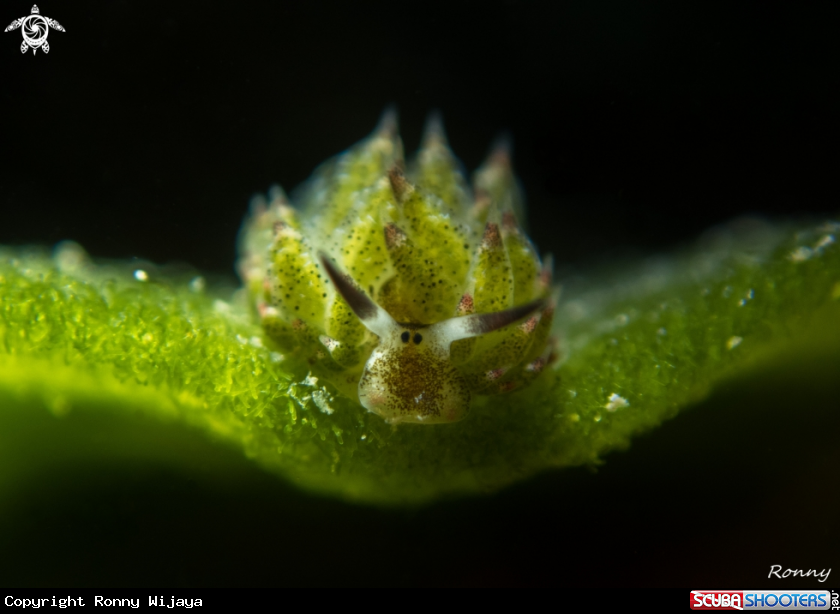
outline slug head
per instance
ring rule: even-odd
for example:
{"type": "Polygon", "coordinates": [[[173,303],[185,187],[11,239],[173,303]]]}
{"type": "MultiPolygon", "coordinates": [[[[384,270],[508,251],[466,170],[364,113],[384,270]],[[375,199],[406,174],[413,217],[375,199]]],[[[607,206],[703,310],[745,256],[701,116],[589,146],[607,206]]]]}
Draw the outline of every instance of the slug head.
{"type": "Polygon", "coordinates": [[[452,318],[430,325],[397,322],[392,316],[368,297],[334,266],[325,255],[321,253],[320,260],[338,292],[365,326],[379,338],[379,343],[370,355],[359,382],[358,394],[362,406],[391,423],[418,423],[427,424],[455,422],[466,417],[470,406],[470,392],[468,383],[450,359],[450,344],[455,341],[491,332],[530,315],[545,306],[545,300],[540,299],[521,306],[494,313],[470,315],[452,318]]]}

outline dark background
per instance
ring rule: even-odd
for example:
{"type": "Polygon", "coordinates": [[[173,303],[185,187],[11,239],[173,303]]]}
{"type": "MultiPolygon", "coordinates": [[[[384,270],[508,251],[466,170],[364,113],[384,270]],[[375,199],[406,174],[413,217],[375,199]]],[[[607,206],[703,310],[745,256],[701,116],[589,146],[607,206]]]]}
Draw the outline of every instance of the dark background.
{"type": "MultiPolygon", "coordinates": [[[[416,150],[427,111],[442,110],[452,147],[470,171],[476,168],[500,129],[514,135],[514,162],[528,195],[532,237],[567,270],[633,253],[668,251],[714,225],[748,213],[772,219],[837,212],[837,2],[790,3],[785,9],[766,3],[575,1],[570,2],[322,3],[87,2],[50,0],[39,9],[68,30],[49,33],[50,53],[20,54],[20,31],[0,35],[3,129],[0,138],[0,244],[52,244],[63,239],[77,240],[94,256],[188,262],[206,271],[233,275],[236,233],[251,196],[276,183],[293,189],[321,162],[369,134],[386,104],[397,104],[407,153],[416,150]]],[[[43,493],[18,507],[22,531],[12,547],[40,546],[40,555],[0,570],[0,584],[476,584],[760,586],[772,564],[818,570],[837,565],[829,584],[840,578],[836,483],[837,390],[818,374],[838,367],[837,356],[799,369],[787,387],[755,384],[716,398],[615,455],[597,473],[583,468],[545,476],[492,497],[443,503],[415,512],[385,512],[309,497],[263,477],[258,489],[209,487],[200,480],[146,468],[127,468],[65,493],[55,477],[45,476],[45,492],[63,492],[60,505],[43,493]],[[816,409],[805,422],[789,421],[787,412],[802,402],[816,409]],[[217,525],[241,527],[235,540],[217,525]]],[[[30,13],[31,0],[3,3],[3,25],[30,13]]]]}

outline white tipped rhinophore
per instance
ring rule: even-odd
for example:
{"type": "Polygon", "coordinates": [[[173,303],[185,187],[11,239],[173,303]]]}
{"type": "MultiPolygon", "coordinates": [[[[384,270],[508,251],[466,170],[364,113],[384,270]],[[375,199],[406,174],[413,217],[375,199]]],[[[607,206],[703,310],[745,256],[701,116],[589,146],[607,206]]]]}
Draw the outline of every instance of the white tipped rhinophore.
{"type": "Polygon", "coordinates": [[[338,291],[362,323],[372,332],[381,338],[398,333],[402,328],[387,312],[368,297],[346,276],[333,265],[325,254],[321,253],[319,257],[327,273],[338,291]]]}
{"type": "Polygon", "coordinates": [[[545,299],[539,299],[526,304],[497,312],[482,314],[475,314],[451,318],[440,322],[429,327],[429,332],[433,331],[441,340],[446,340],[447,344],[462,339],[479,336],[502,328],[526,317],[543,308],[546,303],[545,299]]]}

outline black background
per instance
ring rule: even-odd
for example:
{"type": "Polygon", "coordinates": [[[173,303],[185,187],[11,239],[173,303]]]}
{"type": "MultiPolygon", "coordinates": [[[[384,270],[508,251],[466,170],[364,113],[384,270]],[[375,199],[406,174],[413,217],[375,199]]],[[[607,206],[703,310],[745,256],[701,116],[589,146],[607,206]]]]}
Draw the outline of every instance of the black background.
{"type": "MultiPolygon", "coordinates": [[[[50,53],[20,54],[20,31],[0,35],[2,121],[0,181],[0,244],[52,244],[65,238],[79,241],[93,256],[188,262],[204,270],[233,275],[236,233],[251,196],[275,183],[293,189],[321,162],[369,134],[386,104],[396,103],[407,153],[416,149],[427,111],[442,110],[453,150],[473,171],[500,129],[514,135],[514,162],[528,195],[532,237],[567,270],[633,253],[661,252],[690,241],[705,229],[738,216],[793,217],[836,212],[838,3],[628,2],[621,1],[388,3],[354,2],[51,2],[38,6],[68,30],[49,33],[50,53]]],[[[838,566],[836,471],[837,393],[802,368],[776,389],[758,385],[727,392],[635,443],[630,453],[612,455],[598,473],[580,469],[545,476],[492,497],[445,503],[415,512],[384,512],[301,495],[267,477],[256,491],[207,489],[192,478],[144,469],[99,476],[79,500],[106,494],[91,508],[67,498],[66,507],[30,502],[19,508],[24,529],[16,546],[37,545],[48,551],[4,570],[10,584],[506,584],[759,586],[773,563],[804,569],[838,566]],[[789,419],[791,405],[803,402],[815,408],[804,423],[789,419]],[[225,522],[243,528],[239,539],[217,532],[225,522]],[[83,565],[73,556],[79,547],[88,551],[83,565]],[[292,523],[300,532],[272,530],[292,523]]],[[[3,24],[30,13],[29,1],[4,2],[3,24]]]]}

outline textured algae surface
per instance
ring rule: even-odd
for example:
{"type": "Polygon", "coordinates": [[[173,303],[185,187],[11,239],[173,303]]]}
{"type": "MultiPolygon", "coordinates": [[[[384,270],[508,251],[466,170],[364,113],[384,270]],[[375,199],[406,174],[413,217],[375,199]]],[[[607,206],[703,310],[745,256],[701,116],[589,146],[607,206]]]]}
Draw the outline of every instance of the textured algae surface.
{"type": "Polygon", "coordinates": [[[17,482],[79,462],[104,464],[123,459],[161,463],[180,469],[234,478],[255,464],[309,490],[364,502],[391,505],[424,503],[443,496],[491,491],[549,468],[598,463],[608,451],[627,447],[633,435],[650,429],[707,395],[719,382],[787,360],[799,353],[836,349],[840,342],[840,251],[835,241],[840,225],[826,222],[795,227],[755,223],[723,230],[685,253],[567,281],[556,316],[555,332],[561,337],[561,364],[527,389],[476,404],[466,421],[442,426],[391,426],[308,373],[308,368],[276,353],[236,299],[191,277],[160,271],[135,275],[132,265],[93,265],[75,248],[64,246],[55,257],[29,250],[0,250],[0,488],[10,492],[17,482]],[[230,464],[231,452],[251,461],[230,464]]]}

